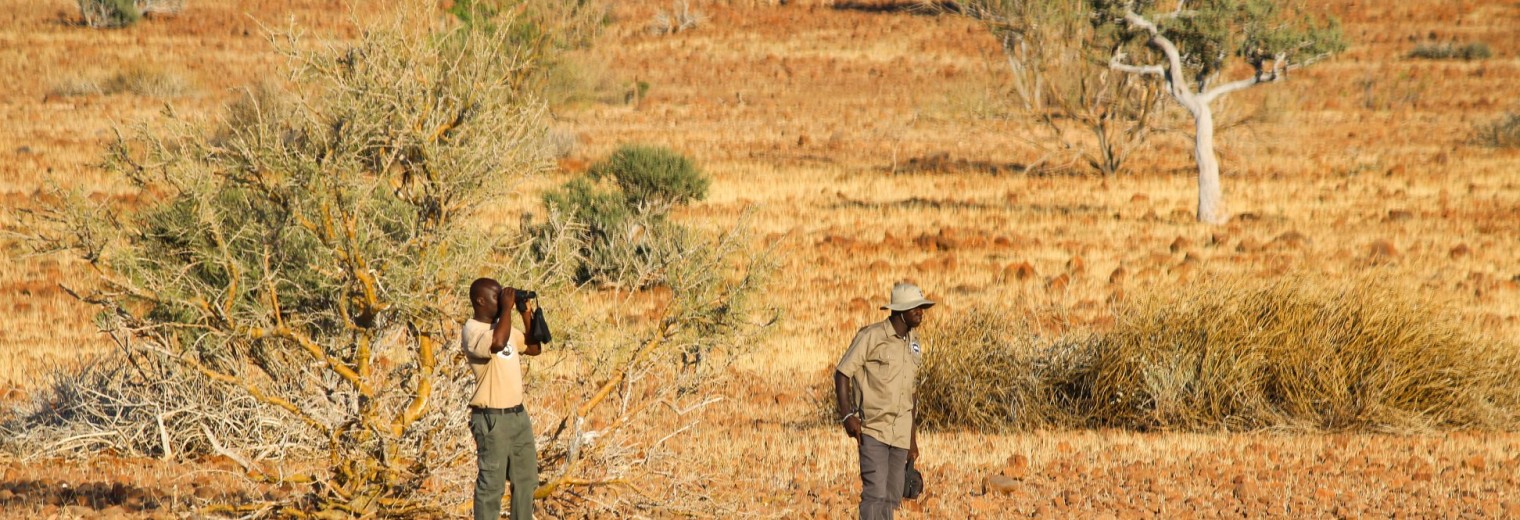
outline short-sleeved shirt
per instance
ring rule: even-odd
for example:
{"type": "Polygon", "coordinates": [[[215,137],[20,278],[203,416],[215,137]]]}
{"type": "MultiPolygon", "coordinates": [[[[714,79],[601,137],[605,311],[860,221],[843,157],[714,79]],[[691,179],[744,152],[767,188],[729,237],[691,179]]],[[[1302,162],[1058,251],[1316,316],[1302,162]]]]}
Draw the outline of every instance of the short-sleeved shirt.
{"type": "Polygon", "coordinates": [[[470,407],[487,408],[509,408],[523,403],[523,380],[518,347],[524,343],[524,334],[515,328],[511,330],[507,344],[500,352],[493,354],[489,349],[495,325],[478,321],[472,318],[462,325],[461,346],[476,379],[477,385],[469,403],[470,407]]]}
{"type": "Polygon", "coordinates": [[[862,327],[836,367],[837,371],[852,379],[862,419],[862,432],[889,446],[906,449],[911,447],[912,428],[914,417],[914,392],[917,373],[922,364],[921,349],[911,332],[905,337],[897,336],[890,322],[884,321],[862,327]]]}

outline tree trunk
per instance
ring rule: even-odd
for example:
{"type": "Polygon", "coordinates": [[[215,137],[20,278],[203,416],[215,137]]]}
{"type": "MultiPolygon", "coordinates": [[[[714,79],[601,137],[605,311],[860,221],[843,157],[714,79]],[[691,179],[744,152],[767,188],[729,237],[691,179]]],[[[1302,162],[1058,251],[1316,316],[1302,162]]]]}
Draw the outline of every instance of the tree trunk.
{"type": "Polygon", "coordinates": [[[1222,224],[1228,220],[1228,215],[1225,209],[1219,172],[1219,164],[1214,149],[1214,125],[1211,109],[1206,103],[1197,102],[1192,110],[1195,120],[1195,157],[1198,168],[1198,196],[1197,221],[1210,224],[1222,224]]]}

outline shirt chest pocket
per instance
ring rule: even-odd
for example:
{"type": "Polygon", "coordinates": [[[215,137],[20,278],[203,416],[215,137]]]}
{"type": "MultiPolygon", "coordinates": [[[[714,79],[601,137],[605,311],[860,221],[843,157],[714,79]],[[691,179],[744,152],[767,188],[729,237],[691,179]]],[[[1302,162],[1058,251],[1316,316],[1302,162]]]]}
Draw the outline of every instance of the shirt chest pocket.
{"type": "Polygon", "coordinates": [[[870,378],[878,385],[878,389],[884,391],[890,391],[899,380],[909,372],[909,364],[917,361],[908,359],[899,351],[903,346],[886,343],[877,346],[872,352],[866,363],[866,369],[871,374],[870,378]]]}

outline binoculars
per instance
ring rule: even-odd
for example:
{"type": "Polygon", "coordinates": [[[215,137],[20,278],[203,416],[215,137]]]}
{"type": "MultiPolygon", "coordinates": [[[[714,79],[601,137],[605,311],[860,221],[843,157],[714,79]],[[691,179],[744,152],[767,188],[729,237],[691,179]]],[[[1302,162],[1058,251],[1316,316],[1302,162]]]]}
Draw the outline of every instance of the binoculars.
{"type": "Polygon", "coordinates": [[[538,296],[535,291],[514,288],[513,290],[515,294],[515,306],[519,312],[526,310],[526,304],[528,300],[534,299],[538,296]]]}

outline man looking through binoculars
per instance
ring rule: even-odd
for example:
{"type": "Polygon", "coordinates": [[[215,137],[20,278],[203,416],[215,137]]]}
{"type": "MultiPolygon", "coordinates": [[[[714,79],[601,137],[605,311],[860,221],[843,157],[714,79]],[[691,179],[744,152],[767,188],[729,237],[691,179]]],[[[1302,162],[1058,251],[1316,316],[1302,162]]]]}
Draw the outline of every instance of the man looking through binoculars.
{"type": "Polygon", "coordinates": [[[462,325],[461,346],[478,385],[470,400],[470,428],[477,447],[478,471],[474,494],[473,511],[475,520],[499,518],[506,482],[511,484],[510,512],[513,520],[532,518],[533,496],[539,483],[533,428],[524,407],[523,379],[519,355],[537,356],[542,346],[524,332],[532,321],[532,310],[528,303],[537,296],[533,292],[504,287],[494,279],[480,278],[472,282],[469,293],[474,315],[462,325]],[[520,313],[524,329],[513,328],[509,309],[515,307],[520,313]]]}

